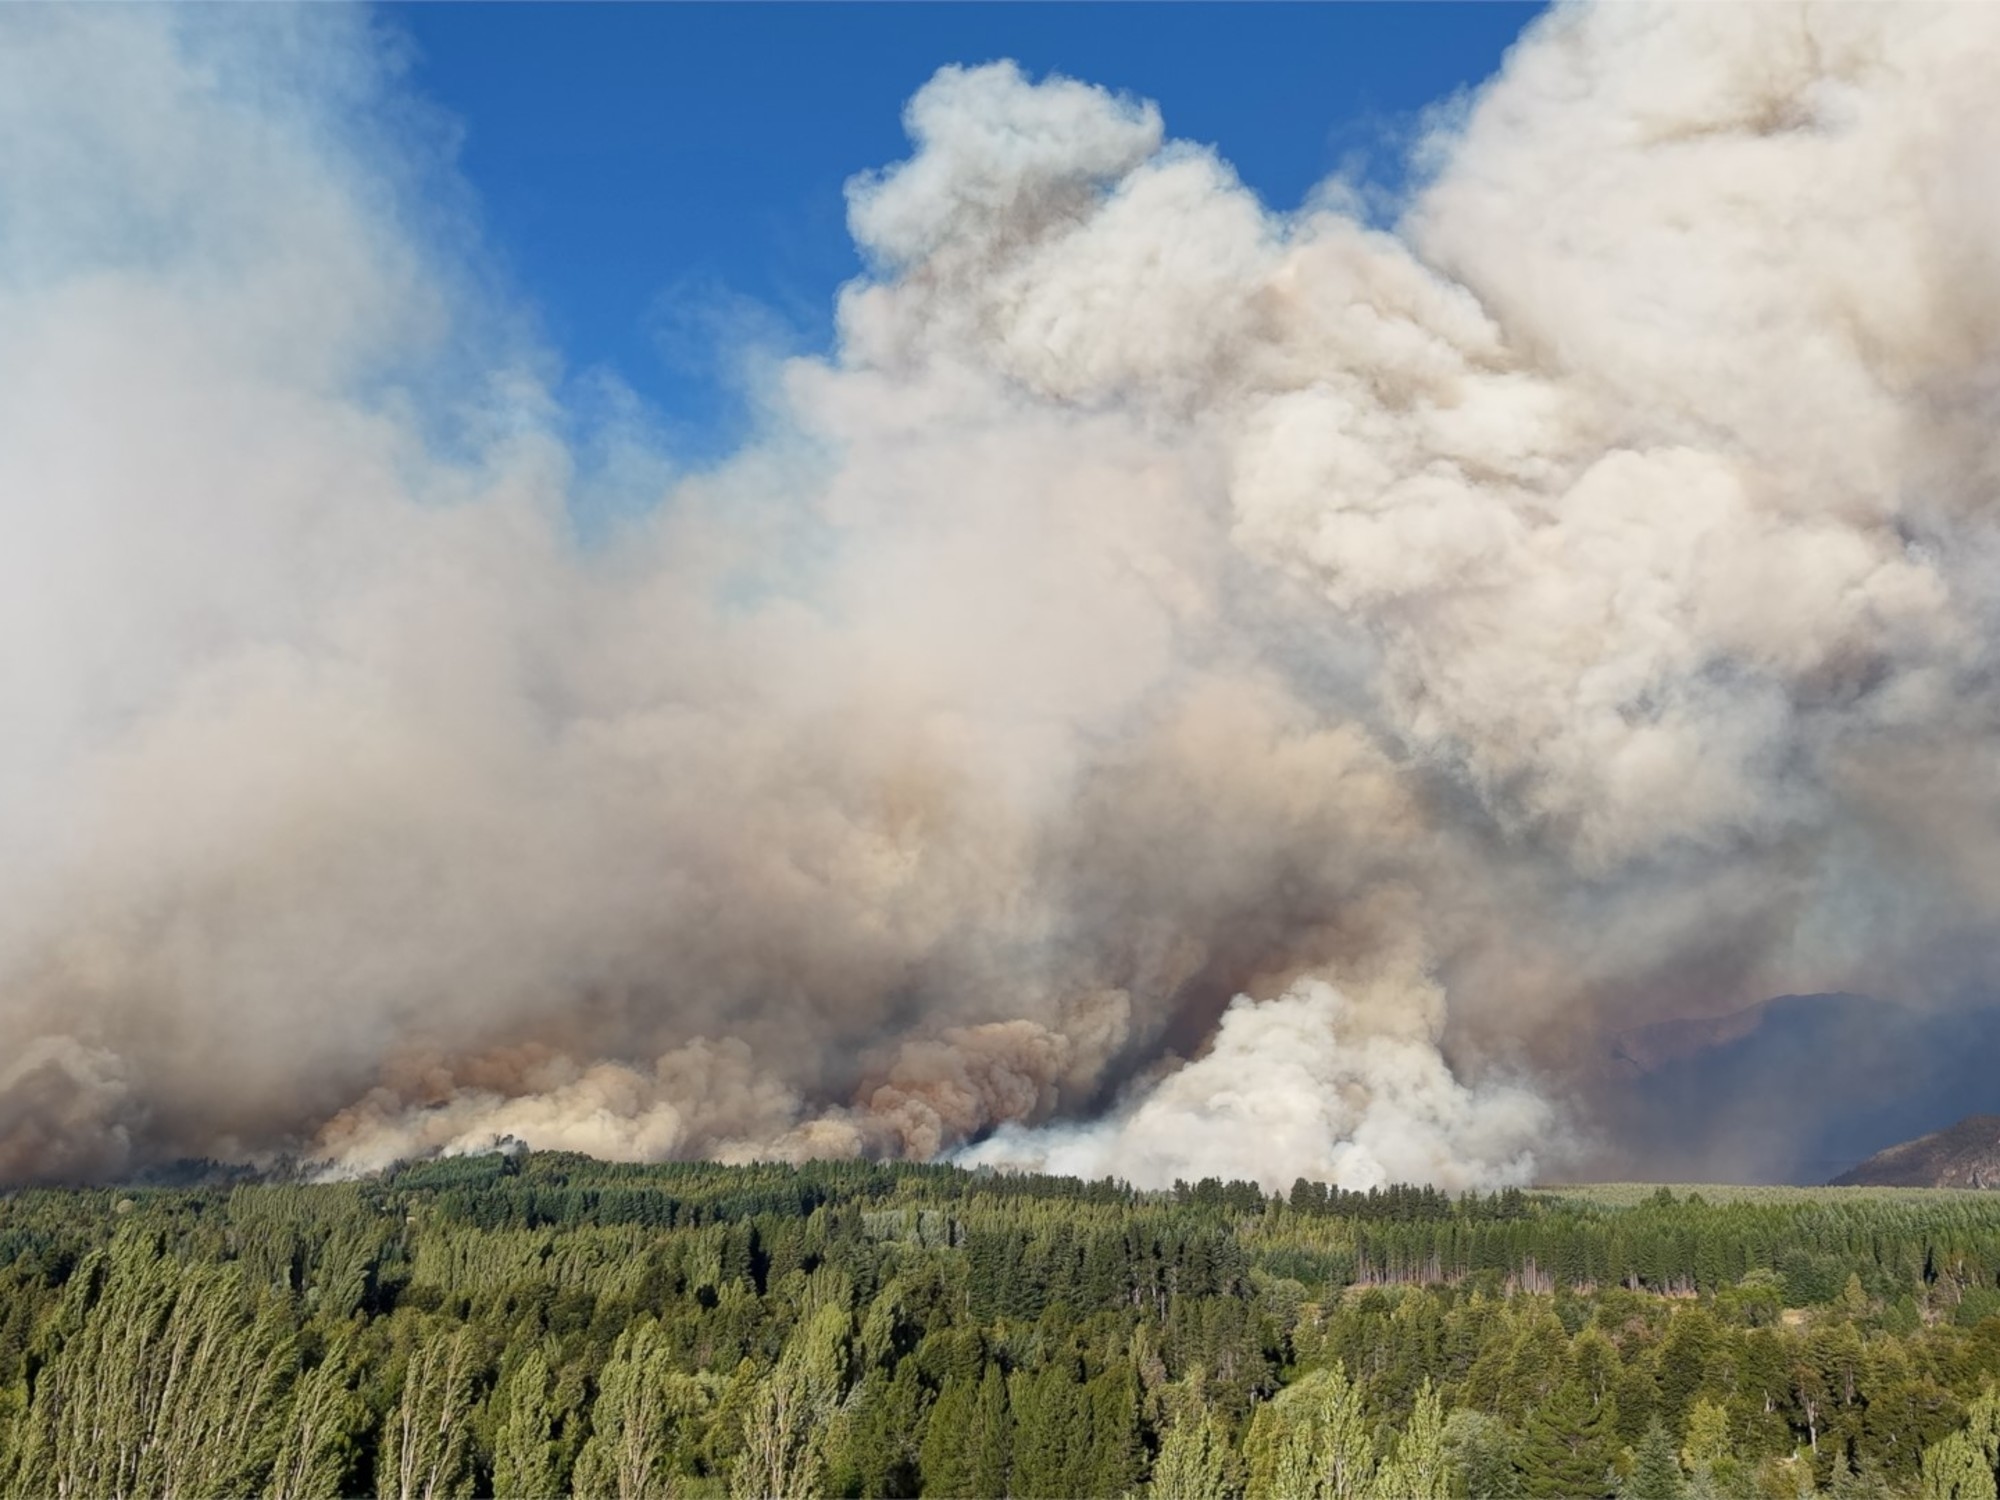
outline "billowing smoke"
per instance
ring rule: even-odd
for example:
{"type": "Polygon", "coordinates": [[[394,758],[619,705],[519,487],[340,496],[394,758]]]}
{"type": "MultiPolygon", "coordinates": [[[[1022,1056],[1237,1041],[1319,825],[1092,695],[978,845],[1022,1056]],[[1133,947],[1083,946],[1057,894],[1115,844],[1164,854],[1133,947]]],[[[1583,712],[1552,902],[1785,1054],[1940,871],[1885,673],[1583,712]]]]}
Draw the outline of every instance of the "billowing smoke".
{"type": "Polygon", "coordinates": [[[1278,215],[1141,103],[1001,65],[941,71],[909,104],[911,159],[853,182],[851,226],[871,270],[841,294],[837,351],[772,366],[757,439],[724,466],[671,479],[603,539],[573,535],[581,495],[672,466],[631,423],[565,407],[451,180],[445,128],[400,91],[390,44],[353,12],[16,9],[0,23],[0,1178],[108,1175],[171,1156],[300,1154],[357,1168],[502,1137],[629,1158],[948,1154],[1101,1173],[1497,1183],[1646,1156],[1603,1124],[1604,1037],[1623,1028],[1836,987],[1934,1006],[1958,1000],[1991,958],[2000,898],[2000,538],[1989,503],[2000,469],[2000,9],[1619,6],[1548,14],[1459,118],[1422,144],[1421,181],[1393,230],[1372,226],[1338,184],[1278,215]]]}

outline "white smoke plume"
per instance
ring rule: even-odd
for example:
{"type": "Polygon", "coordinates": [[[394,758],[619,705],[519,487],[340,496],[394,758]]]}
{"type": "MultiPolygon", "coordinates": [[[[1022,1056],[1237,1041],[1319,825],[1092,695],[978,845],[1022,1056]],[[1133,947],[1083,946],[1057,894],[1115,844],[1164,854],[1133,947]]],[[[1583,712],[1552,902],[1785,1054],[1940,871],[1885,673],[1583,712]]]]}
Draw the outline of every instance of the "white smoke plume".
{"type": "MultiPolygon", "coordinates": [[[[1428,1027],[1410,1031],[1361,1019],[1349,998],[1323,981],[1307,979],[1275,999],[1258,1002],[1239,996],[1224,1012],[1206,1054],[1167,1076],[1126,1111],[1089,1124],[1022,1129],[1007,1124],[959,1156],[966,1164],[1030,1168],[1094,1179],[1115,1175],[1143,1187],[1165,1187],[1180,1179],[1248,1177],[1277,1192],[1301,1177],[1363,1189],[1405,1182],[1428,1182],[1450,1189],[1530,1182],[1560,1136],[1557,1113],[1532,1090],[1497,1081],[1470,1088],[1452,1076],[1428,1027]]],[[[1422,1020],[1422,981],[1391,998],[1400,1011],[1422,1020]]]]}
{"type": "Polygon", "coordinates": [[[580,545],[568,519],[606,444],[647,445],[563,409],[525,318],[482,264],[440,124],[403,93],[385,38],[355,12],[13,9],[0,22],[0,1178],[101,1176],[177,1155],[329,1157],[352,1169],[504,1137],[628,1158],[974,1154],[1126,1175],[1509,1183],[1623,1144],[1592,1133],[1604,1031],[1810,988],[1948,1000],[1992,957],[2000,783],[1994,772],[2000,122],[1985,101],[2000,42],[1992,7],[1622,6],[1551,12],[1423,158],[1427,176],[1394,229],[1370,226],[1335,183],[1298,214],[1276,214],[1146,105],[1002,64],[942,71],[910,104],[911,159],[853,183],[851,225],[871,270],[841,295],[837,350],[777,367],[756,441],[716,471],[681,476],[604,542],[580,545]]]}

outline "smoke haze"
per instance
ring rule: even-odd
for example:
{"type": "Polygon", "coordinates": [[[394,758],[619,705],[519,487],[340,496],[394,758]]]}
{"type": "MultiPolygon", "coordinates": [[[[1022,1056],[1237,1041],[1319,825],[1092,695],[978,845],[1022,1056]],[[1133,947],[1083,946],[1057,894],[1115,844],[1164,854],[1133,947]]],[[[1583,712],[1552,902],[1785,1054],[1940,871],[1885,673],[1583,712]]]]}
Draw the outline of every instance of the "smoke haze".
{"type": "Polygon", "coordinates": [[[0,1181],[105,1176],[176,1156],[305,1154],[354,1170],[501,1137],[625,1158],[969,1154],[1158,1183],[1199,1175],[1492,1185],[1649,1160],[1604,1106],[1605,1035],[1791,992],[1854,990],[1934,1009],[1962,1002],[1989,963],[2000,900],[2000,549],[1990,499],[2000,474],[2000,10],[1982,6],[1632,6],[1552,11],[1421,155],[1423,177],[1393,230],[1372,226],[1340,183],[1280,216],[1141,102],[1000,64],[942,70],[908,105],[911,157],[850,184],[851,227],[870,270],[841,294],[835,353],[771,365],[756,440],[586,545],[570,520],[580,493],[668,464],[616,416],[563,410],[525,317],[482,260],[440,123],[404,94],[384,39],[355,12],[11,9],[0,27],[0,1181]]]}

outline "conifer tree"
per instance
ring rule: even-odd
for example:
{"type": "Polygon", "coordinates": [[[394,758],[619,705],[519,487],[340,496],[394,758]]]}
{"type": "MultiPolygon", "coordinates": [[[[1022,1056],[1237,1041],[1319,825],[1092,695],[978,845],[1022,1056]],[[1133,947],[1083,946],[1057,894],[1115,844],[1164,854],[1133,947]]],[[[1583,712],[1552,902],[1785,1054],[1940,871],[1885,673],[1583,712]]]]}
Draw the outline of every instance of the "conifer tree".
{"type": "Polygon", "coordinates": [[[1858,1272],[1849,1272],[1835,1307],[1842,1317],[1857,1322],[1868,1316],[1873,1306],[1864,1289],[1858,1272]]]}
{"type": "MultiPolygon", "coordinates": [[[[836,1467],[845,1492],[890,1500],[917,1494],[920,1483],[918,1459],[925,1436],[927,1399],[914,1360],[906,1358],[898,1362],[893,1379],[878,1369],[869,1371],[851,1399],[836,1467]]],[[[963,1441],[963,1429],[949,1437],[953,1445],[963,1441]]]]}
{"type": "Polygon", "coordinates": [[[948,1378],[929,1415],[920,1460],[923,1495],[949,1500],[972,1495],[1001,1495],[1009,1492],[1011,1419],[1006,1383],[997,1364],[986,1363],[982,1375],[957,1374],[948,1378]]]}
{"type": "Polygon", "coordinates": [[[1051,1363],[1034,1372],[1018,1372],[1010,1383],[1009,1403],[1013,1419],[1010,1445],[1014,1458],[1009,1480],[1009,1493],[1021,1500],[1067,1500],[1086,1486],[1081,1471],[1087,1466],[1089,1437],[1082,1389],[1066,1366],[1051,1363]]]}
{"type": "Polygon", "coordinates": [[[1000,1495],[1009,1493],[1013,1459],[1011,1414],[1009,1410],[1007,1384],[997,1364],[987,1364],[981,1378],[972,1429],[967,1435],[967,1442],[973,1458],[970,1493],[978,1495],[1000,1495]]]}
{"type": "Polygon", "coordinates": [[[1114,1496],[1126,1494],[1135,1488],[1144,1476],[1144,1458],[1138,1421],[1139,1395],[1136,1379],[1130,1367],[1120,1361],[1086,1383],[1082,1392],[1083,1439],[1085,1446],[1079,1462],[1079,1474],[1091,1493],[1114,1496]]]}
{"type": "Polygon", "coordinates": [[[1548,1399],[1538,1404],[1529,1415],[1520,1457],[1524,1493],[1533,1500],[1587,1500],[1611,1493],[1612,1450],[1604,1408],[1592,1402],[1581,1381],[1572,1378],[1559,1385],[1548,1399]]]}
{"type": "Polygon", "coordinates": [[[1859,1468],[1843,1456],[1835,1462],[1830,1484],[1826,1490],[1829,1500],[1896,1500],[1880,1474],[1872,1469],[1859,1468]]]}
{"type": "Polygon", "coordinates": [[[1927,1478],[1933,1493],[1985,1492],[2000,1458],[2000,1399],[1978,1387],[1999,1371],[2000,1195],[1649,1200],[1634,1207],[1537,1195],[1453,1201],[1415,1189],[1331,1196],[1305,1213],[1217,1180],[1188,1189],[1185,1202],[1052,1178],[973,1176],[948,1167],[615,1165],[549,1154],[510,1172],[470,1159],[424,1163],[358,1184],[0,1194],[0,1495],[437,1493],[491,1483],[504,1494],[700,1495],[785,1484],[754,1473],[755,1435],[824,1433],[793,1493],[978,1495],[1136,1492],[1148,1467],[1139,1433],[1161,1434],[1150,1492],[1309,1494],[1341,1489],[1331,1366],[1342,1358],[1360,1433],[1384,1449],[1369,1491],[1386,1499],[1435,1492],[1419,1455],[1440,1447],[1468,1494],[1671,1492],[1657,1416],[1680,1441],[1686,1500],[1795,1495],[1819,1479],[1838,1500],[1915,1500],[1927,1478]],[[822,1313],[832,1312],[829,1421],[772,1423],[778,1389],[812,1390],[803,1352],[822,1313]],[[1032,1324],[1006,1319],[990,1286],[1011,1267],[1032,1324]],[[1778,1288],[1811,1306],[1802,1328],[1779,1318],[1778,1288]],[[1522,1296],[1553,1269],[1581,1285],[1522,1296]],[[1240,1456],[1223,1437],[1248,1425],[1240,1456]]]}
{"type": "Polygon", "coordinates": [[[978,1404],[979,1383],[966,1375],[948,1376],[933,1405],[920,1456],[923,1495],[945,1500],[976,1493],[973,1483],[974,1456],[969,1443],[978,1404]]]}
{"type": "Polygon", "coordinates": [[[1619,1489],[1620,1500],[1684,1500],[1686,1485],[1670,1438],[1662,1424],[1656,1420],[1647,1429],[1634,1454],[1631,1472],[1619,1489]]]}

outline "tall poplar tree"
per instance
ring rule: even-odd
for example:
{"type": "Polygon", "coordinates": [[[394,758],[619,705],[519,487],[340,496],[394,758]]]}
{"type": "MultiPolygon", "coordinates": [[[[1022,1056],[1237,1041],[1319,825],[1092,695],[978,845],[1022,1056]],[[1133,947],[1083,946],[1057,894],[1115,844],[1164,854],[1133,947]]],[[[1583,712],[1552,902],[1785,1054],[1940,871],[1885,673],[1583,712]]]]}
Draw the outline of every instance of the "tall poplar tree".
{"type": "Polygon", "coordinates": [[[1343,1366],[1312,1371],[1258,1411],[1248,1443],[1252,1492],[1271,1495],[1274,1500],[1358,1500],[1373,1493],[1376,1457],[1360,1391],[1347,1377],[1343,1366]]]}
{"type": "Polygon", "coordinates": [[[553,1377],[542,1348],[530,1348],[502,1381],[494,1395],[493,1486],[496,1494],[514,1500],[543,1500],[563,1493],[565,1479],[558,1471],[558,1452],[554,1437],[555,1415],[551,1399],[553,1377]]]}
{"type": "Polygon", "coordinates": [[[1228,1437],[1213,1416],[1205,1410],[1191,1409],[1184,1412],[1167,1430],[1155,1463],[1149,1493],[1153,1500],[1234,1500],[1238,1492],[1230,1482],[1228,1437]]]}
{"type": "Polygon", "coordinates": [[[834,1421],[844,1401],[850,1317],[844,1304],[827,1300],[790,1335],[775,1367],[760,1383],[744,1420],[744,1448],[732,1478],[731,1491],[736,1500],[804,1500],[820,1492],[834,1421]]]}
{"type": "MultiPolygon", "coordinates": [[[[579,1495],[614,1500],[645,1500],[652,1496],[670,1496],[675,1488],[670,1466],[672,1431],[677,1415],[670,1400],[670,1385],[687,1377],[679,1375],[657,1323],[648,1317],[622,1331],[599,1376],[591,1435],[578,1457],[574,1484],[579,1495]]],[[[524,1439],[545,1419],[530,1417],[524,1439]]],[[[535,1398],[534,1406],[545,1409],[546,1394],[535,1398]]]]}
{"type": "Polygon", "coordinates": [[[438,1327],[420,1330],[420,1340],[408,1360],[399,1396],[386,1421],[377,1471],[377,1494],[395,1500],[442,1500],[470,1494],[473,1486],[469,1421],[481,1372],[470,1328],[462,1325],[448,1330],[438,1327]]]}
{"type": "Polygon", "coordinates": [[[1376,1479],[1375,1494],[1382,1500],[1451,1500],[1459,1474],[1446,1449],[1443,1402],[1427,1377],[1419,1390],[1409,1422],[1396,1437],[1376,1479]]]}
{"type": "Polygon", "coordinates": [[[128,1235],[73,1274],[69,1297],[57,1315],[59,1344],[36,1383],[14,1482],[21,1493],[63,1495],[244,1493],[263,1487],[278,1449],[298,1354],[288,1315],[278,1300],[252,1297],[237,1265],[184,1265],[145,1236],[128,1235]]]}
{"type": "Polygon", "coordinates": [[[343,1328],[328,1345],[320,1361],[297,1381],[266,1494],[267,1500],[330,1500],[352,1491],[347,1477],[354,1462],[359,1439],[371,1416],[353,1388],[360,1374],[358,1325],[343,1328]]]}

